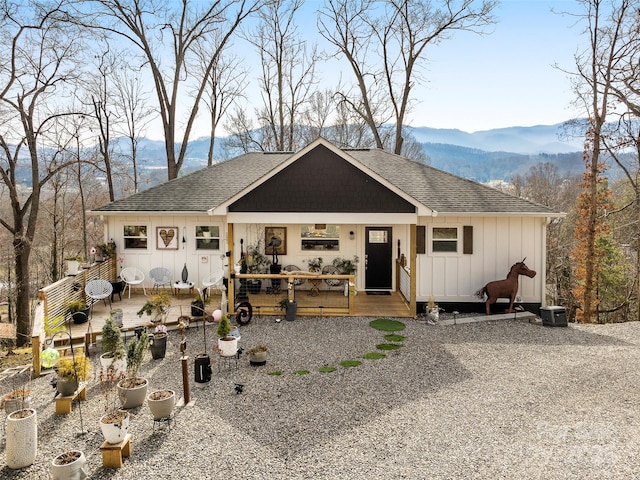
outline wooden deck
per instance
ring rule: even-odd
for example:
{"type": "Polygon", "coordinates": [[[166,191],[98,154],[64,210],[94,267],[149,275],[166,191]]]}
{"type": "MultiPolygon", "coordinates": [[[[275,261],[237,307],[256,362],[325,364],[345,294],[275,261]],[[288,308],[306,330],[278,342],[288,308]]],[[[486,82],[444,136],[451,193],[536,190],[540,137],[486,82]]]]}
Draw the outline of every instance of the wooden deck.
{"type": "MultiPolygon", "coordinates": [[[[368,295],[363,291],[354,296],[346,297],[342,290],[320,290],[319,294],[312,296],[308,290],[297,290],[295,296],[298,307],[298,316],[308,317],[335,316],[331,311],[331,307],[339,309],[348,308],[348,301],[354,302],[351,311],[353,316],[377,317],[381,316],[402,318],[413,317],[402,297],[398,292],[393,292],[389,295],[368,295]]],[[[142,292],[134,290],[130,298],[125,294],[121,300],[116,296],[110,307],[101,301],[94,304],[91,319],[83,324],[70,324],[73,339],[82,338],[87,333],[99,334],[111,308],[120,308],[123,312],[123,328],[125,334],[140,325],[151,326],[150,319],[147,315],[138,316],[137,312],[147,299],[142,292]]],[[[276,295],[268,294],[263,290],[258,294],[249,294],[249,301],[253,307],[253,316],[279,316],[284,314],[279,305],[279,301],[285,297],[285,293],[276,295]]],[[[169,326],[176,325],[178,318],[183,315],[191,316],[190,304],[194,296],[186,292],[179,295],[172,295],[172,303],[166,322],[169,326]]],[[[221,297],[219,293],[213,293],[205,309],[208,314],[219,308],[221,297]]]]}

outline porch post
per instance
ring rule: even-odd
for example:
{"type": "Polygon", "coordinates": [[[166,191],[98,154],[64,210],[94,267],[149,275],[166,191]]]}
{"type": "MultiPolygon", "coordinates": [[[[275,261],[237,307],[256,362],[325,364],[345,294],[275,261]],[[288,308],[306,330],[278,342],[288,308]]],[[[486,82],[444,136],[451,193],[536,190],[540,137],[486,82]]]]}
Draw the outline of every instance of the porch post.
{"type": "Polygon", "coordinates": [[[235,272],[233,266],[235,265],[234,252],[234,244],[233,227],[233,223],[229,223],[227,226],[227,243],[230,253],[228,260],[228,270],[227,274],[228,282],[228,289],[227,294],[228,294],[227,313],[234,310],[235,300],[235,294],[234,290],[235,284],[235,272]],[[231,309],[228,307],[231,306],[231,309]]]}
{"type": "Polygon", "coordinates": [[[410,278],[410,300],[409,305],[411,314],[415,316],[417,311],[416,292],[417,276],[418,272],[417,267],[417,250],[416,246],[417,232],[417,228],[416,224],[410,224],[410,247],[409,256],[410,278]]]}

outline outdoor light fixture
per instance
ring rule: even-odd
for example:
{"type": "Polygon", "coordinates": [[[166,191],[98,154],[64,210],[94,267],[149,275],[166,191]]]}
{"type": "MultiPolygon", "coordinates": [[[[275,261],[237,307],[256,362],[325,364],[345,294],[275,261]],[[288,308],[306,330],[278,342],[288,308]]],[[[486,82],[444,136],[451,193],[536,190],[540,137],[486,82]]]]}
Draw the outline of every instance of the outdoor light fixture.
{"type": "Polygon", "coordinates": [[[355,236],[355,232],[354,231],[350,231],[349,234],[349,238],[352,240],[354,240],[355,236]]]}

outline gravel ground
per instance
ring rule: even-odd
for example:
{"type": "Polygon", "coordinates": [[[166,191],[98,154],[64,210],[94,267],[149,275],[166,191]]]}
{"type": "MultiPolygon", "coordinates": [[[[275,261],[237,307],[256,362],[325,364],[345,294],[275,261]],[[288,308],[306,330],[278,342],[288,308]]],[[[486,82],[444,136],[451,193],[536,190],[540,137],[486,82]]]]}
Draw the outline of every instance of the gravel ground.
{"type": "MultiPolygon", "coordinates": [[[[567,328],[551,328],[521,320],[495,321],[448,326],[405,320],[403,347],[380,360],[366,360],[358,367],[347,368],[339,365],[342,360],[358,359],[384,341],[384,333],[370,328],[368,318],[304,318],[289,322],[262,318],[241,329],[243,347],[262,341],[271,349],[267,366],[251,367],[243,354],[236,369],[218,371],[218,363],[213,363],[214,378],[208,384],[193,383],[193,357],[204,350],[203,329],[191,328],[187,331],[192,405],[177,409],[174,426],[154,425],[146,404],[136,410],[129,431],[133,436],[132,454],[121,469],[102,469],[98,420],[102,406],[99,385],[92,381],[81,409],[87,434],[80,437],[80,409],[76,406],[69,416],[56,416],[48,375],[31,382],[39,424],[39,450],[35,465],[17,472],[7,468],[3,444],[0,461],[0,479],[49,478],[48,463],[61,451],[72,448],[84,450],[91,479],[173,478],[296,479],[415,479],[640,479],[638,458],[639,404],[640,323],[599,326],[571,325],[567,328]],[[320,373],[317,368],[327,365],[338,367],[334,373],[320,373]],[[235,383],[245,384],[243,393],[235,394],[235,383]],[[309,369],[307,376],[294,371],[309,369]],[[281,370],[281,377],[267,374],[281,370]]],[[[172,331],[165,360],[146,360],[141,372],[150,382],[150,389],[169,388],[182,392],[178,333],[172,331]]],[[[215,331],[209,326],[207,348],[211,352],[215,331]]]]}

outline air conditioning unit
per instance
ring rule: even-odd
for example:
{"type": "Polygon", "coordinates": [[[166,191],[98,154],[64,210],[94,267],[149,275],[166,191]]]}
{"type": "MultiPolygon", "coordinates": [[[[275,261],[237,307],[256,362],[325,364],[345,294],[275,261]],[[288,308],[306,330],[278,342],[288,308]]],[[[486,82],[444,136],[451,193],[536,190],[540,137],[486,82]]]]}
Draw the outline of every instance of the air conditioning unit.
{"type": "Polygon", "coordinates": [[[566,327],[568,326],[565,308],[560,306],[550,306],[546,307],[540,307],[540,313],[542,320],[543,326],[562,327],[566,327]]]}

